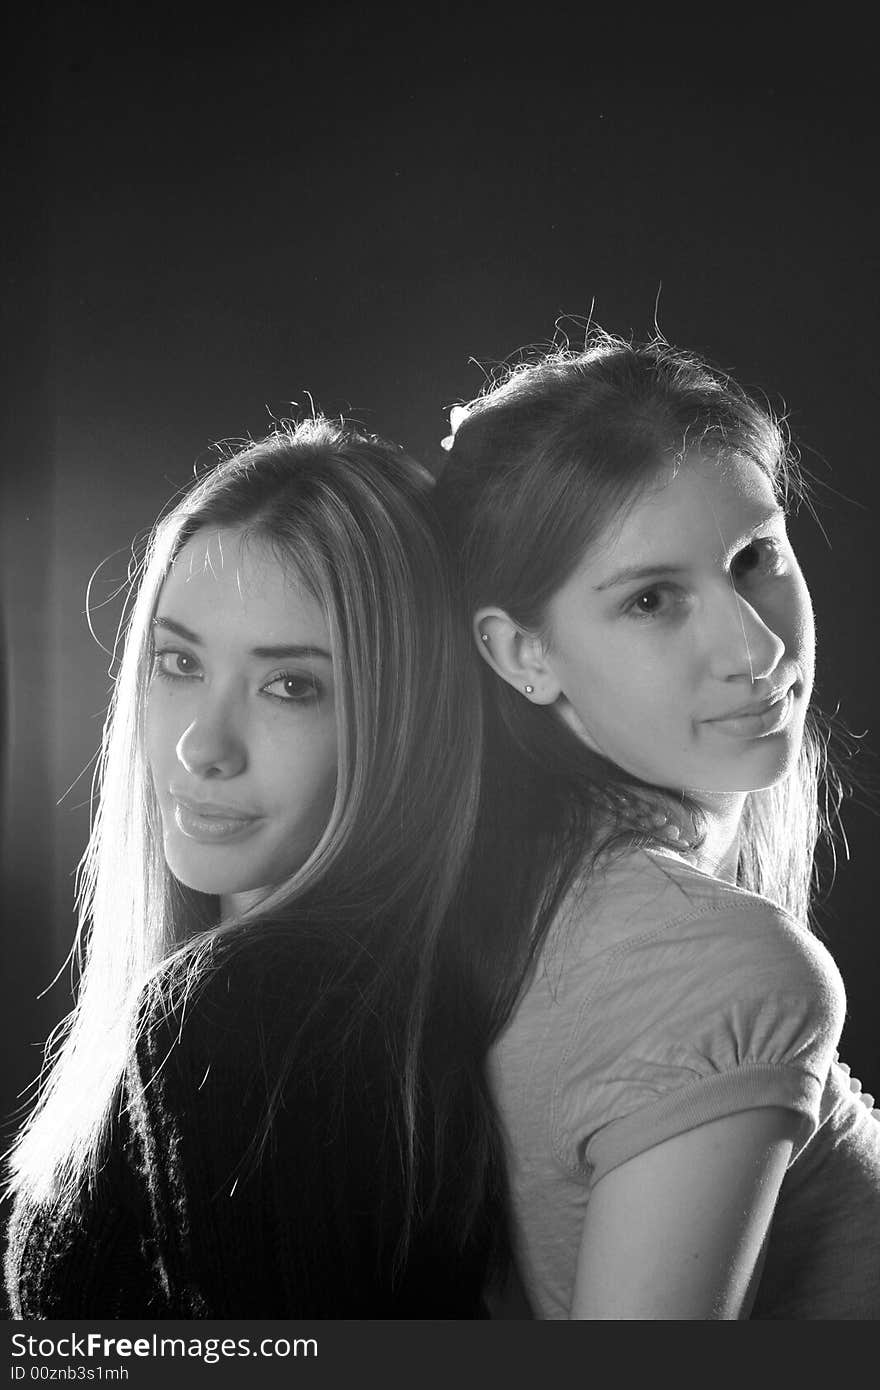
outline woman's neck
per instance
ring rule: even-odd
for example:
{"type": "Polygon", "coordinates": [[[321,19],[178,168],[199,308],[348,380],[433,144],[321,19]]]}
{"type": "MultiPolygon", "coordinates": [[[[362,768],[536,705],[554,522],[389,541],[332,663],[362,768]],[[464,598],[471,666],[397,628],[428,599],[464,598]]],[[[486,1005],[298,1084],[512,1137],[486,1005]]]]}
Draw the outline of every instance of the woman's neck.
{"type": "Polygon", "coordinates": [[[266,888],[259,888],[220,896],[219,900],[221,920],[225,922],[240,917],[251,908],[267,897],[270,890],[266,888]]]}
{"type": "Polygon", "coordinates": [[[705,829],[703,842],[698,849],[690,853],[683,851],[685,857],[692,860],[699,869],[732,883],[736,883],[739,854],[739,831],[746,794],[727,795],[697,792],[691,794],[703,810],[705,817],[705,829]]]}

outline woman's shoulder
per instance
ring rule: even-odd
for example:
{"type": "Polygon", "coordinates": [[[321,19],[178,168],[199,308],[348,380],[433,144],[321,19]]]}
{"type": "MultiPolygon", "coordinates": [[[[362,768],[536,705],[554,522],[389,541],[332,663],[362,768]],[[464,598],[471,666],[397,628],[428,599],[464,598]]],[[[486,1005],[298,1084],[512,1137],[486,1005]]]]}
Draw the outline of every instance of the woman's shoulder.
{"type": "Polygon", "coordinates": [[[803,935],[806,929],[774,902],[694,867],[680,855],[634,847],[596,865],[589,876],[577,881],[563,904],[554,925],[557,932],[566,932],[578,940],[584,953],[591,955],[611,949],[625,949],[644,937],[670,929],[703,915],[740,924],[748,918],[770,931],[803,935]]]}
{"type": "Polygon", "coordinates": [[[828,949],[803,925],[771,901],[698,870],[679,857],[651,851],[634,850],[616,858],[571,893],[556,922],[547,953],[565,962],[561,977],[569,987],[581,992],[578,974],[586,971],[592,991],[600,978],[625,974],[628,979],[677,976],[696,984],[711,977],[737,981],[748,994],[796,988],[836,1016],[845,1011],[845,997],[839,972],[828,949]]]}
{"type": "Polygon", "coordinates": [[[333,994],[344,974],[339,951],[326,948],[321,943],[280,932],[257,931],[216,935],[167,960],[142,988],[137,1003],[133,1043],[144,1063],[154,1066],[166,1063],[198,1065],[202,1058],[216,1064],[223,1059],[242,1072],[269,1052],[285,1050],[317,1001],[321,1001],[323,1017],[327,1017],[333,994]]]}
{"type": "MultiPolygon", "coordinates": [[[[815,1125],[822,1090],[844,1022],[846,1001],[842,980],[830,953],[814,935],[772,902],[701,873],[664,855],[642,854],[640,863],[610,867],[594,910],[609,915],[601,950],[582,950],[560,974],[561,996],[567,1003],[558,1027],[557,1111],[562,1130],[575,1132],[585,1112],[604,1123],[635,1111],[660,1117],[655,1128],[631,1121],[641,1140],[650,1133],[654,1140],[733,1109],[773,1103],[799,1110],[815,1125]],[[616,884],[626,903],[627,920],[621,923],[616,884]]],[[[601,1142],[591,1157],[601,1172],[610,1160],[601,1142]]],[[[581,937],[588,942],[594,928],[586,902],[581,937]]]]}

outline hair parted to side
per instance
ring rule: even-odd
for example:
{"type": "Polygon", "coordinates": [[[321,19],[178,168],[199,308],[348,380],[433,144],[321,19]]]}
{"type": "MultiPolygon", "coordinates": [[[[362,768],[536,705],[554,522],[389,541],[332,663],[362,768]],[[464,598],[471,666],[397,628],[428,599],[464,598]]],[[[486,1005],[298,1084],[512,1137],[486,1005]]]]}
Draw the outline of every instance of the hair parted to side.
{"type": "MultiPolygon", "coordinates": [[[[592,328],[581,351],[559,346],[533,353],[496,374],[474,400],[453,409],[447,461],[434,496],[454,556],[463,626],[484,606],[499,606],[525,633],[544,634],[548,602],[570,576],[590,545],[643,493],[664,457],[680,461],[693,449],[710,458],[744,457],[763,470],[786,509],[806,493],[782,422],[726,375],[695,355],[677,350],[660,337],[639,345],[592,328]]],[[[498,1029],[504,1022],[565,891],[603,853],[637,843],[682,847],[652,825],[656,811],[686,812],[700,840],[702,816],[681,789],[649,786],[589,748],[549,709],[524,699],[475,655],[483,681],[486,755],[477,852],[503,903],[484,904],[485,923],[521,920],[519,952],[511,967],[511,940],[486,944],[486,982],[498,1029]]],[[[777,786],[747,797],[739,867],[740,883],[808,920],[816,841],[824,823],[817,792],[826,770],[826,744],[817,715],[810,713],[797,770],[777,786]]]]}
{"type": "MultiPolygon", "coordinates": [[[[38,1102],[11,1155],[9,1188],[40,1200],[69,1199],[95,1175],[126,1063],[140,997],[169,961],[183,963],[187,989],[194,987],[210,968],[211,946],[256,932],[335,927],[375,958],[375,991],[363,999],[363,1009],[384,1008],[402,1023],[390,1053],[404,1115],[401,1164],[410,1173],[418,1157],[415,1139],[422,1040],[440,939],[470,839],[478,800],[479,693],[454,619],[441,533],[429,505],[432,475],[394,446],[319,416],[301,423],[281,422],[272,434],[227,456],[192,486],[153,530],[120,630],[123,648],[103,741],[97,809],[79,880],[79,983],[76,1006],[50,1042],[38,1102]],[[186,889],[171,874],[164,860],[159,812],[144,752],[144,717],[152,654],[151,625],[164,578],[184,543],[205,529],[236,528],[267,545],[323,605],[330,632],[339,747],[336,797],[325,831],[304,865],[237,921],[220,922],[217,900],[186,889]]],[[[355,1045],[355,1007],[348,1038],[355,1045]]],[[[274,1104],[284,1083],[276,1077],[274,1104]]]]}

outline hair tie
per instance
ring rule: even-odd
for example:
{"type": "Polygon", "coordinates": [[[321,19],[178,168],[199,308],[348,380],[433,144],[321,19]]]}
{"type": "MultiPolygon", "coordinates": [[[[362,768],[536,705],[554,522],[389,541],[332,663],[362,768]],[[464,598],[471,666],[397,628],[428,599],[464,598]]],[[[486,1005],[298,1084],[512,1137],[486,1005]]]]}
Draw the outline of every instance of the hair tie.
{"type": "Polygon", "coordinates": [[[441,446],[444,450],[448,451],[452,449],[456,433],[461,424],[468,414],[468,409],[466,406],[456,405],[451,408],[449,417],[450,431],[452,432],[441,440],[441,446]]]}

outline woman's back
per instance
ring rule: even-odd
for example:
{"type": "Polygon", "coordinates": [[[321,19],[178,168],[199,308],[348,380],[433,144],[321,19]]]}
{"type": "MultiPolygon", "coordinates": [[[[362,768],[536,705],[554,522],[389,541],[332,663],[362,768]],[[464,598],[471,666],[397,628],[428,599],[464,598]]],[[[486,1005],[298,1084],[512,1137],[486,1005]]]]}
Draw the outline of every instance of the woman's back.
{"type": "Polygon", "coordinates": [[[655,1145],[721,1117],[756,1107],[779,1106],[799,1114],[802,1125],[781,1187],[752,1318],[872,1318],[880,1316],[880,1123],[835,1057],[846,1004],[839,972],[825,947],[779,908],[666,854],[636,850],[621,856],[570,894],[550,932],[532,981],[491,1057],[493,1084],[508,1136],[520,1266],[538,1317],[567,1318],[572,1304],[581,1231],[591,1189],[605,1174],[655,1145]]]}
{"type": "MultiPolygon", "coordinates": [[[[395,1044],[388,1017],[365,1016],[343,1072],[338,1060],[354,992],[371,984],[367,955],[351,960],[322,922],[323,939],[253,933],[245,943],[219,946],[206,984],[183,1003],[181,971],[166,970],[142,1001],[140,1037],[129,1055],[119,1114],[107,1141],[98,1185],[77,1206],[46,1210],[20,1199],[13,1224],[6,1277],[17,1298],[14,1317],[145,1317],[225,1318],[306,1317],[479,1317],[492,1225],[486,1212],[464,1249],[459,1248],[454,1214],[464,1199],[449,1176],[433,1213],[416,1222],[406,1259],[396,1268],[396,1253],[409,1204],[398,1138],[405,1124],[388,1050],[395,1044]],[[287,1077],[267,1129],[272,1077],[287,1077]]],[[[436,1176],[432,1155],[425,1150],[420,1168],[422,1209],[436,1176]]]]}

